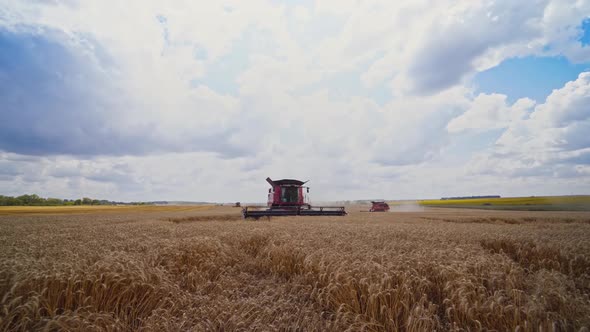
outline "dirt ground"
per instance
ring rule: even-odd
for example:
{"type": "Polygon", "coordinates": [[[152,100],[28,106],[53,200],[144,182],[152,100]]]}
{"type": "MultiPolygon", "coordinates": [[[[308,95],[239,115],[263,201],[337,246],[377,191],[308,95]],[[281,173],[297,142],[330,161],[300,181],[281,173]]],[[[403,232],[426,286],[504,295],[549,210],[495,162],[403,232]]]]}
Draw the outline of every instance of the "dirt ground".
{"type": "Polygon", "coordinates": [[[30,330],[45,329],[94,330],[296,331],[357,330],[381,331],[468,330],[490,329],[503,330],[578,330],[590,324],[590,212],[539,212],[428,208],[413,212],[366,213],[367,206],[348,206],[346,217],[289,217],[254,220],[242,220],[239,208],[216,206],[192,209],[185,206],[179,208],[108,211],[0,214],[0,330],[30,330]]]}

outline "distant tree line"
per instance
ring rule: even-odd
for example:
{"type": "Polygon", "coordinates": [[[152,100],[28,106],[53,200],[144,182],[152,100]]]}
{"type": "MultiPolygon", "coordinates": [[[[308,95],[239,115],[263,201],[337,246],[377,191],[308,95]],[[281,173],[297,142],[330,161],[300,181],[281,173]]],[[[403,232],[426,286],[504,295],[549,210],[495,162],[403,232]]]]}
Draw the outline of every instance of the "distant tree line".
{"type": "Polygon", "coordinates": [[[0,195],[0,206],[65,206],[72,205],[70,206],[79,205],[107,205],[130,204],[144,204],[142,203],[126,203],[103,200],[93,199],[86,197],[79,199],[70,199],[48,198],[44,198],[34,194],[24,194],[26,195],[16,196],[16,197],[0,195]]]}

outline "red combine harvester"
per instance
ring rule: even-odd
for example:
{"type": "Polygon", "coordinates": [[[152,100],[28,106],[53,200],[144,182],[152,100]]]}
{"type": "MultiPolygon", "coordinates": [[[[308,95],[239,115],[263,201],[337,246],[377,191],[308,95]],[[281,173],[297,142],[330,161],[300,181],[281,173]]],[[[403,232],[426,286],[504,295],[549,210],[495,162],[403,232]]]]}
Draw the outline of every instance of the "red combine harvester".
{"type": "Polygon", "coordinates": [[[285,179],[274,181],[269,178],[265,179],[271,186],[268,193],[268,201],[266,210],[260,210],[256,207],[243,207],[242,212],[243,218],[253,218],[257,219],[261,217],[282,216],[294,216],[298,215],[305,216],[343,216],[347,214],[343,206],[333,207],[329,206],[319,207],[312,207],[309,202],[306,193],[309,193],[309,187],[304,187],[305,182],[292,179],[285,179]]]}
{"type": "Polygon", "coordinates": [[[386,212],[390,210],[390,208],[388,204],[386,202],[382,201],[372,201],[372,206],[369,212],[386,212]]]}

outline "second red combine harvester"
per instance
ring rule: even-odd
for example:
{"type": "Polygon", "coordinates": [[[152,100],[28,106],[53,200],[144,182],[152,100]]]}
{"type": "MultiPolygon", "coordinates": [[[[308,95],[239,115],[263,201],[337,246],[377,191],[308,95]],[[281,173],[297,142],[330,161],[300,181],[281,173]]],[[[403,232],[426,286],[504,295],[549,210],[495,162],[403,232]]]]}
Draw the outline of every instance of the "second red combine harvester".
{"type": "Polygon", "coordinates": [[[273,181],[269,178],[265,179],[271,186],[268,193],[268,201],[266,210],[261,210],[256,207],[244,207],[242,213],[244,218],[253,218],[257,219],[261,217],[282,216],[294,216],[298,215],[305,216],[343,216],[347,214],[343,206],[334,206],[312,207],[305,193],[309,193],[309,187],[304,187],[305,182],[292,179],[285,179],[273,181]]]}
{"type": "Polygon", "coordinates": [[[386,212],[390,210],[390,208],[388,204],[384,201],[371,201],[372,205],[371,209],[368,211],[373,212],[386,212]]]}

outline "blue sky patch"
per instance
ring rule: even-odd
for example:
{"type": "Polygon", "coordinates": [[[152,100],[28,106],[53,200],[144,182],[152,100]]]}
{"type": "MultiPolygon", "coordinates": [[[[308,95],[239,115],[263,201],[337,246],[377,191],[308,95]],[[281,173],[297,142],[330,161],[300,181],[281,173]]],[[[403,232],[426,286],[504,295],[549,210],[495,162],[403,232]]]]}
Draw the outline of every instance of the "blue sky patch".
{"type": "Polygon", "coordinates": [[[508,95],[508,102],[513,102],[520,98],[527,97],[535,100],[538,102],[544,102],[546,98],[553,90],[563,87],[565,83],[576,79],[581,72],[590,70],[590,64],[573,64],[563,57],[538,57],[531,56],[522,58],[513,58],[503,61],[500,65],[477,74],[473,81],[476,87],[476,93],[498,93],[508,95]]]}
{"type": "Polygon", "coordinates": [[[194,47],[194,57],[199,60],[206,60],[208,57],[208,53],[206,49],[200,45],[198,45],[194,47]]]}
{"type": "Polygon", "coordinates": [[[586,18],[582,23],[581,26],[582,34],[579,40],[583,46],[587,46],[590,45],[590,18],[586,18]]]}
{"type": "Polygon", "coordinates": [[[157,15],[156,18],[161,24],[166,24],[167,22],[167,18],[163,15],[157,15]]]}

